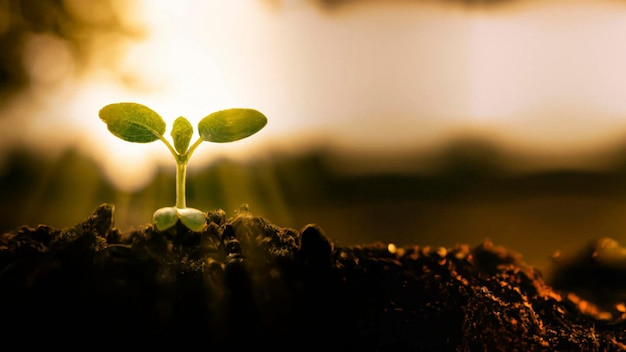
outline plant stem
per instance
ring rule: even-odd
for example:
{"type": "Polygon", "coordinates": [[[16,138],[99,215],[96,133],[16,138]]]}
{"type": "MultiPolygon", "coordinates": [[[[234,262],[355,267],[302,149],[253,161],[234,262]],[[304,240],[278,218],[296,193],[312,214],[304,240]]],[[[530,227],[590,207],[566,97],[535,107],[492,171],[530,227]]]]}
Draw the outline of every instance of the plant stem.
{"type": "Polygon", "coordinates": [[[201,139],[200,137],[193,145],[189,148],[186,154],[187,160],[188,160],[196,149],[203,141],[202,137],[201,139]]]}
{"type": "Polygon", "coordinates": [[[182,162],[177,160],[176,179],[176,208],[181,209],[186,208],[186,174],[187,162],[182,162]]]}
{"type": "Polygon", "coordinates": [[[169,142],[169,141],[159,134],[156,134],[159,138],[167,147],[175,158],[177,166],[176,173],[176,203],[175,207],[179,209],[186,209],[186,175],[187,163],[191,155],[195,150],[203,141],[200,137],[188,150],[185,154],[178,154],[169,142]]]}
{"type": "Polygon", "coordinates": [[[158,134],[155,133],[160,140],[164,143],[170,152],[178,162],[180,156],[179,155],[174,148],[167,139],[165,139],[162,135],[158,134]]]}

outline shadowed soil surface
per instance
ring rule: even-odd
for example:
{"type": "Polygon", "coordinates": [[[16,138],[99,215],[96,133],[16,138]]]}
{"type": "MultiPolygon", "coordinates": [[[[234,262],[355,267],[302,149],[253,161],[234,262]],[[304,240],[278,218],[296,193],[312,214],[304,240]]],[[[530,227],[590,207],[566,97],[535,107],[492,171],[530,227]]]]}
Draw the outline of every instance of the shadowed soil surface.
{"type": "Polygon", "coordinates": [[[621,259],[612,260],[608,269],[597,258],[609,253],[614,259],[623,256],[622,248],[607,238],[591,244],[577,257],[562,261],[555,275],[555,286],[545,283],[540,272],[522,262],[521,255],[489,242],[435,248],[418,244],[398,247],[375,243],[340,248],[314,223],[297,230],[276,225],[242,208],[229,218],[223,210],[207,212],[208,226],[204,232],[191,232],[179,224],[168,231],[158,231],[149,225],[122,234],[114,225],[114,206],[104,203],[85,221],[70,228],[59,229],[43,225],[34,228],[25,226],[0,236],[0,300],[2,307],[0,333],[4,341],[21,347],[106,348],[200,348],[206,350],[230,350],[268,348],[275,350],[413,351],[626,351],[625,277],[621,259]]]}

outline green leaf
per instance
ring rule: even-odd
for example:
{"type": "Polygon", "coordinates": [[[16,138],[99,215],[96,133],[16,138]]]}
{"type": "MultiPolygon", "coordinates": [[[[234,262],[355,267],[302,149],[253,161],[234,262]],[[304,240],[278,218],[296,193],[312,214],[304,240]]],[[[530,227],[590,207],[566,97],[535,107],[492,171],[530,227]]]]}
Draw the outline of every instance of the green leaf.
{"type": "Polygon", "coordinates": [[[201,138],[205,141],[220,143],[231,142],[245,138],[254,134],[263,128],[267,123],[267,118],[260,112],[252,109],[234,108],[215,112],[207,116],[200,121],[198,127],[201,138]]]}
{"type": "Polygon", "coordinates": [[[149,108],[143,105],[135,103],[117,103],[105,106],[99,112],[100,119],[106,123],[109,131],[114,135],[126,141],[140,143],[148,143],[156,140],[165,133],[166,128],[166,124],[160,115],[149,108]]]}
{"type": "Polygon", "coordinates": [[[153,223],[158,231],[164,231],[175,225],[179,220],[189,229],[196,232],[204,231],[206,224],[206,213],[194,208],[185,208],[181,209],[174,207],[165,207],[157,210],[153,216],[153,223]]]}
{"type": "Polygon", "coordinates": [[[193,231],[198,232],[204,230],[206,222],[206,213],[194,208],[185,208],[183,209],[177,209],[178,215],[182,223],[189,229],[193,231]]]}
{"type": "Polygon", "coordinates": [[[184,154],[187,150],[189,146],[190,141],[193,134],[193,128],[190,122],[184,117],[180,116],[174,121],[173,128],[171,132],[171,135],[173,139],[175,148],[180,154],[184,154]]]}
{"type": "Polygon", "coordinates": [[[157,230],[162,231],[166,230],[175,225],[178,220],[178,215],[176,207],[166,207],[157,210],[153,216],[153,222],[156,226],[157,230]]]}

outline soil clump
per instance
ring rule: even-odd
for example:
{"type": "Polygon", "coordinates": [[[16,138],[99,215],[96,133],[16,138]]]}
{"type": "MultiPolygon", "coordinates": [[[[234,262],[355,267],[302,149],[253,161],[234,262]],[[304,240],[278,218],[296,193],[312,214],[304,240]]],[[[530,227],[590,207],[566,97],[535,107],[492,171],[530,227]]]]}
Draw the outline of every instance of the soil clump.
{"type": "Polygon", "coordinates": [[[626,280],[614,272],[602,276],[613,294],[609,295],[592,280],[593,274],[579,276],[592,266],[599,270],[599,265],[581,259],[562,263],[554,286],[546,284],[540,272],[524,263],[520,254],[486,241],[475,246],[460,244],[450,249],[417,245],[397,247],[379,242],[347,247],[337,246],[315,223],[296,229],[281,227],[251,213],[244,207],[228,218],[223,210],[207,212],[208,226],[203,232],[191,232],[180,224],[166,231],[158,231],[151,225],[121,233],[114,225],[114,206],[103,203],[89,218],[73,227],[59,230],[48,226],[22,227],[0,236],[0,301],[3,305],[0,332],[5,340],[22,347],[109,348],[197,347],[210,350],[230,351],[248,347],[276,350],[408,351],[626,351],[626,309],[623,296],[626,280]],[[602,296],[604,304],[590,301],[602,296]]]}

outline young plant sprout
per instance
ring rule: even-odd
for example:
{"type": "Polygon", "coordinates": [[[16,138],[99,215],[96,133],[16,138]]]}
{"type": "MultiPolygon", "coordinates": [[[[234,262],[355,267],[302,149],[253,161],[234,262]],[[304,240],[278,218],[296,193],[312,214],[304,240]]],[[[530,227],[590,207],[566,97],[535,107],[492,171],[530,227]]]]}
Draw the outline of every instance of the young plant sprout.
{"type": "Polygon", "coordinates": [[[233,142],[250,136],[262,129],[267,123],[267,118],[260,112],[252,109],[236,108],[218,111],[210,114],[202,119],[198,125],[199,138],[190,146],[193,130],[191,123],[184,117],[179,117],[174,121],[171,133],[173,145],[165,138],[166,124],[162,117],[150,108],[137,103],[122,103],[109,104],[99,111],[99,118],[106,123],[109,131],[114,135],[126,141],[138,143],[147,143],[160,140],[166,145],[176,161],[176,206],[158,209],[152,217],[157,230],[163,231],[175,225],[179,219],[188,228],[193,231],[202,231],[206,224],[206,213],[186,206],[186,191],[185,186],[187,165],[192,154],[203,141],[219,143],[233,142]]]}

